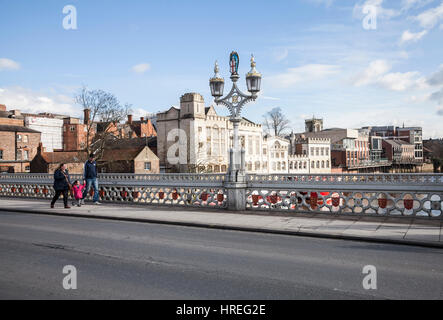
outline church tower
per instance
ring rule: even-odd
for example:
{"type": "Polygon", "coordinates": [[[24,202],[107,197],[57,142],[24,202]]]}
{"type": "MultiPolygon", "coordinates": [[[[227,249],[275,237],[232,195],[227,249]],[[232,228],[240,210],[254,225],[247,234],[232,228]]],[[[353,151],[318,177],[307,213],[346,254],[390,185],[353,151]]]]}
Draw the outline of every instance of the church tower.
{"type": "Polygon", "coordinates": [[[314,118],[305,120],[305,132],[321,132],[323,129],[323,119],[316,119],[314,115],[313,117],[314,118]]]}
{"type": "Polygon", "coordinates": [[[203,98],[201,94],[195,93],[185,93],[180,99],[180,108],[181,118],[205,118],[205,103],[203,98]]]}

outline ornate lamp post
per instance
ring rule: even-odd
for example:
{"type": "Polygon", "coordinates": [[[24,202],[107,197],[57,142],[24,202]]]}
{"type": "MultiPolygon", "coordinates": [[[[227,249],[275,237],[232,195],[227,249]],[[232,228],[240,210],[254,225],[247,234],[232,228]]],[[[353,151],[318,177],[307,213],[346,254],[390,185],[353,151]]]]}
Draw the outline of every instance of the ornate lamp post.
{"type": "Polygon", "coordinates": [[[229,94],[222,98],[224,86],[224,79],[219,74],[219,67],[216,61],[214,70],[215,74],[213,78],[210,79],[210,84],[211,94],[214,96],[216,105],[223,105],[227,107],[230,113],[230,120],[233,124],[234,131],[233,138],[233,155],[230,160],[230,166],[231,170],[239,170],[240,161],[239,160],[239,139],[238,135],[239,131],[239,124],[241,121],[241,110],[246,103],[256,100],[261,84],[261,74],[256,69],[256,65],[253,54],[251,58],[251,70],[246,75],[247,88],[250,93],[250,95],[243,93],[237,86],[237,82],[240,77],[238,74],[239,58],[237,52],[232,52],[230,55],[230,66],[231,78],[233,85],[229,94]]]}

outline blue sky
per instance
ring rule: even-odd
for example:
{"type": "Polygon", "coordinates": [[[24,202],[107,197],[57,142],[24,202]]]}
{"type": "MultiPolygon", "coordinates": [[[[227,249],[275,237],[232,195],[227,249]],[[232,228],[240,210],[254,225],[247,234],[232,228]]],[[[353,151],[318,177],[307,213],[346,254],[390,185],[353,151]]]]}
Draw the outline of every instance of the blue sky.
{"type": "MultiPolygon", "coordinates": [[[[122,103],[132,103],[135,116],[164,110],[179,103],[179,97],[186,92],[202,93],[208,106],[212,103],[208,85],[215,60],[219,61],[221,71],[229,87],[228,60],[231,50],[239,51],[240,58],[241,88],[245,88],[244,75],[249,69],[250,53],[255,54],[258,70],[263,74],[262,93],[257,102],[246,107],[243,115],[254,121],[261,122],[265,113],[274,107],[281,107],[290,120],[295,131],[302,131],[305,118],[315,115],[324,118],[325,127],[358,127],[368,125],[389,125],[424,126],[424,137],[443,137],[443,0],[356,0],[194,1],[162,1],[58,0],[48,1],[0,0],[0,102],[10,107],[32,112],[43,111],[81,115],[81,110],[71,99],[82,85],[113,92],[122,103]],[[62,9],[66,5],[74,5],[77,10],[77,30],[64,30],[62,9]],[[377,9],[377,29],[367,30],[362,26],[366,15],[362,11],[367,4],[377,9]]],[[[228,114],[221,106],[217,112],[228,114]]]]}

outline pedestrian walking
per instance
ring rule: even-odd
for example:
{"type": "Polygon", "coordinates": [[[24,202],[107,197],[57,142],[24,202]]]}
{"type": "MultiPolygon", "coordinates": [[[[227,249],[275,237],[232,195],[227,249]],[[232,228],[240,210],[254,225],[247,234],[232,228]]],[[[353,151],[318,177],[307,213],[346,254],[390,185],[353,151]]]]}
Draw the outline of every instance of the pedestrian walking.
{"type": "Polygon", "coordinates": [[[73,185],[72,190],[73,188],[73,193],[75,201],[75,203],[73,200],[73,205],[77,205],[79,207],[81,206],[83,198],[83,190],[84,190],[86,186],[86,182],[84,180],[82,185],[78,180],[76,180],[73,185]]]}
{"type": "Polygon", "coordinates": [[[87,194],[90,190],[91,186],[93,187],[94,192],[93,199],[93,203],[97,205],[101,204],[99,201],[98,178],[97,180],[97,167],[96,162],[94,159],[94,155],[92,152],[89,156],[89,158],[86,162],[84,168],[84,179],[86,182],[86,187],[83,192],[83,199],[85,199],[87,194]]]}
{"type": "Polygon", "coordinates": [[[62,163],[59,167],[54,173],[54,184],[55,194],[51,202],[51,208],[54,208],[55,202],[59,199],[60,195],[63,195],[63,200],[65,209],[70,209],[68,202],[69,191],[71,187],[71,184],[68,169],[67,171],[66,165],[62,163]]]}

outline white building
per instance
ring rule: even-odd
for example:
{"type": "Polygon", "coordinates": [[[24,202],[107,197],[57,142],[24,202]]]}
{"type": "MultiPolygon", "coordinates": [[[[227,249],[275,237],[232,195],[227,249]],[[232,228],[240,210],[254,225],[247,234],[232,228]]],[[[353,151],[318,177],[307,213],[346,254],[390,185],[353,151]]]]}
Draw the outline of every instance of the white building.
{"type": "Polygon", "coordinates": [[[307,137],[306,134],[292,134],[289,136],[290,144],[290,157],[298,156],[298,159],[292,161],[299,162],[292,165],[293,169],[297,164],[297,169],[307,170],[309,171],[303,173],[313,173],[317,174],[326,173],[331,173],[331,140],[327,138],[307,137]],[[304,168],[304,161],[308,161],[308,168],[304,168]],[[300,161],[302,165],[300,169],[300,161]]]}
{"type": "MultiPolygon", "coordinates": [[[[197,93],[187,93],[180,98],[180,108],[172,107],[167,111],[157,114],[157,153],[160,160],[161,171],[170,172],[209,172],[218,173],[227,171],[229,164],[228,150],[233,147],[233,127],[228,117],[218,115],[213,106],[205,107],[203,97],[197,93]]],[[[290,153],[290,140],[281,137],[267,136],[263,134],[262,126],[243,118],[239,126],[239,145],[245,149],[245,163],[247,172],[254,173],[331,173],[330,152],[330,139],[310,139],[300,140],[301,153],[290,153]],[[311,153],[310,149],[311,145],[314,149],[311,153]]]]}
{"type": "Polygon", "coordinates": [[[25,115],[25,126],[31,129],[41,132],[41,141],[43,145],[47,152],[52,152],[55,150],[63,150],[63,119],[59,118],[42,115],[25,115]]]}

